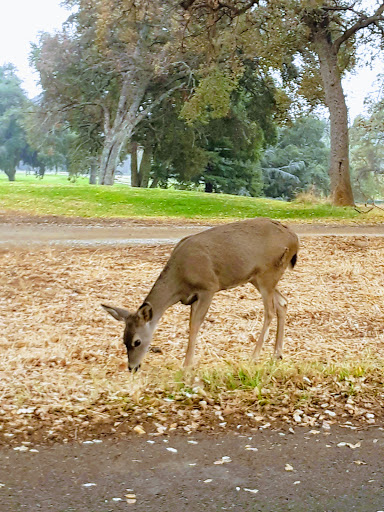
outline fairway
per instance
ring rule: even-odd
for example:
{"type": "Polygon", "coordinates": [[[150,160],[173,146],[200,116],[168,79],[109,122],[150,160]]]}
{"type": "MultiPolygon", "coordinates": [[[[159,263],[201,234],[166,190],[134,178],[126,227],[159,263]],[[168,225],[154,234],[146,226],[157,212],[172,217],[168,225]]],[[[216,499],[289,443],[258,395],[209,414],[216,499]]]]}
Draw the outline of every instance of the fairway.
{"type": "Polygon", "coordinates": [[[122,184],[111,187],[103,186],[89,186],[84,178],[79,178],[76,183],[71,183],[63,176],[48,176],[41,180],[21,174],[14,183],[7,182],[2,175],[0,182],[0,209],[4,211],[17,211],[39,215],[56,215],[74,217],[97,218],[111,217],[120,218],[172,218],[198,220],[230,220],[261,216],[282,220],[314,222],[374,223],[384,221],[384,210],[376,209],[367,214],[361,214],[351,207],[334,207],[325,202],[314,204],[295,201],[287,202],[263,198],[257,198],[220,194],[210,194],[192,191],[134,188],[122,184]]]}

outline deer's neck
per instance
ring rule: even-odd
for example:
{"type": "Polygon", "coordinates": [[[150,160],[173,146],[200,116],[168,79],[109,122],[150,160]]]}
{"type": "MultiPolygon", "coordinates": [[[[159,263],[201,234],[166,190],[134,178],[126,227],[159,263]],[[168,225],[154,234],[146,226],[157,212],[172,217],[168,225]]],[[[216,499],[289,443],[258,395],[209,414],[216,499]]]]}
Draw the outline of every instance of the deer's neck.
{"type": "Polygon", "coordinates": [[[148,294],[144,302],[148,302],[152,305],[153,311],[153,317],[152,322],[155,326],[165,311],[168,308],[180,300],[180,297],[178,292],[172,284],[172,282],[166,269],[164,269],[148,294]]]}

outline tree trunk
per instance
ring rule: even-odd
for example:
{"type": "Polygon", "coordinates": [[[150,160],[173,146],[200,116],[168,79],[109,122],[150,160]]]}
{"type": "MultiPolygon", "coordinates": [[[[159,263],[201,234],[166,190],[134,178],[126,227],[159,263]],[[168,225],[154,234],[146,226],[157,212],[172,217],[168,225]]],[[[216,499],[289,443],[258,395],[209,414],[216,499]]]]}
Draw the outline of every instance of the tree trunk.
{"type": "Polygon", "coordinates": [[[98,165],[96,159],[90,163],[90,173],[89,180],[89,184],[93,185],[97,184],[98,170],[98,165]]]}
{"type": "Polygon", "coordinates": [[[156,176],[157,177],[154,177],[150,186],[150,188],[155,188],[157,187],[160,180],[160,178],[156,176]]]}
{"type": "Polygon", "coordinates": [[[8,176],[8,180],[11,182],[13,182],[15,181],[16,169],[15,167],[15,169],[7,170],[4,171],[7,176],[8,176]]]}
{"type": "Polygon", "coordinates": [[[140,170],[139,174],[140,182],[140,187],[144,188],[148,188],[150,172],[151,171],[152,159],[152,148],[148,147],[143,149],[144,150],[140,165],[140,170]]]}
{"type": "Polygon", "coordinates": [[[117,167],[119,163],[120,155],[122,147],[126,139],[126,135],[120,135],[120,137],[116,136],[113,136],[105,141],[104,148],[101,156],[100,167],[100,174],[99,179],[101,185],[113,185],[114,181],[115,173],[117,167]]]}
{"type": "Polygon", "coordinates": [[[350,206],[354,205],[354,201],[350,178],[349,157],[348,114],[337,61],[337,53],[334,47],[328,38],[325,30],[319,30],[314,35],[314,41],[320,64],[320,70],[324,87],[325,99],[330,114],[331,134],[331,148],[330,167],[329,171],[331,183],[331,191],[332,203],[337,206],[350,206]]]}
{"type": "Polygon", "coordinates": [[[134,187],[139,187],[139,183],[138,164],[138,159],[137,155],[138,145],[136,142],[132,142],[131,145],[131,153],[130,151],[131,157],[131,186],[134,187]]]}
{"type": "Polygon", "coordinates": [[[209,182],[205,182],[205,192],[208,193],[213,193],[213,184],[209,182]]]}
{"type": "Polygon", "coordinates": [[[45,175],[46,170],[45,165],[41,165],[38,169],[38,177],[39,179],[43,179],[45,175]]]}

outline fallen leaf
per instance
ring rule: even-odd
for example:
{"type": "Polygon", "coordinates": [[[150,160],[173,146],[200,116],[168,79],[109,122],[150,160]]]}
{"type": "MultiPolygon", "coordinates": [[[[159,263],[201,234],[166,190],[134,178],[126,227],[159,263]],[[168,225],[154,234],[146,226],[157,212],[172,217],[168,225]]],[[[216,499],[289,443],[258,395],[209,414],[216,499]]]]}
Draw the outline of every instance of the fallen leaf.
{"type": "Polygon", "coordinates": [[[15,447],[14,450],[17,451],[24,452],[29,451],[29,448],[26,446],[22,446],[18,447],[15,447]]]}
{"type": "Polygon", "coordinates": [[[245,448],[246,450],[251,451],[258,451],[258,448],[250,446],[251,445],[246,445],[245,448]]]}
{"type": "Polygon", "coordinates": [[[354,444],[347,442],[341,442],[337,444],[338,447],[342,447],[346,446],[354,450],[355,449],[361,447],[361,442],[359,441],[358,443],[354,444]]]}
{"type": "Polygon", "coordinates": [[[221,459],[214,462],[215,465],[219,465],[227,463],[232,462],[231,458],[227,456],[223,456],[221,459]]]}
{"type": "Polygon", "coordinates": [[[135,426],[133,430],[135,430],[133,431],[140,435],[145,434],[146,434],[146,432],[140,425],[136,425],[138,426],[135,426]]]}
{"type": "Polygon", "coordinates": [[[302,421],[302,417],[300,413],[296,412],[295,412],[293,416],[294,421],[297,423],[301,423],[302,421]]]}
{"type": "Polygon", "coordinates": [[[32,414],[35,410],[37,408],[33,407],[29,407],[27,408],[21,408],[16,411],[18,415],[27,414],[32,414]]]}

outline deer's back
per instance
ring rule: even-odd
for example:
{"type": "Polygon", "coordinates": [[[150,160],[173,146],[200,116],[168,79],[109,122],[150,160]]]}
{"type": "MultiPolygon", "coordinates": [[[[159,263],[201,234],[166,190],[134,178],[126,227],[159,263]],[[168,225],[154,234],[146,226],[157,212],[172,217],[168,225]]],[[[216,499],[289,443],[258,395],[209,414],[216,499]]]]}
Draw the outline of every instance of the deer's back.
{"type": "Polygon", "coordinates": [[[272,271],[282,266],[284,270],[298,250],[298,239],[296,234],[287,227],[276,221],[263,218],[257,218],[218,226],[181,240],[174,250],[166,266],[167,272],[171,272],[173,280],[177,279],[180,283],[188,283],[190,289],[197,288],[208,288],[215,291],[232,287],[249,281],[253,276],[272,271]]]}

